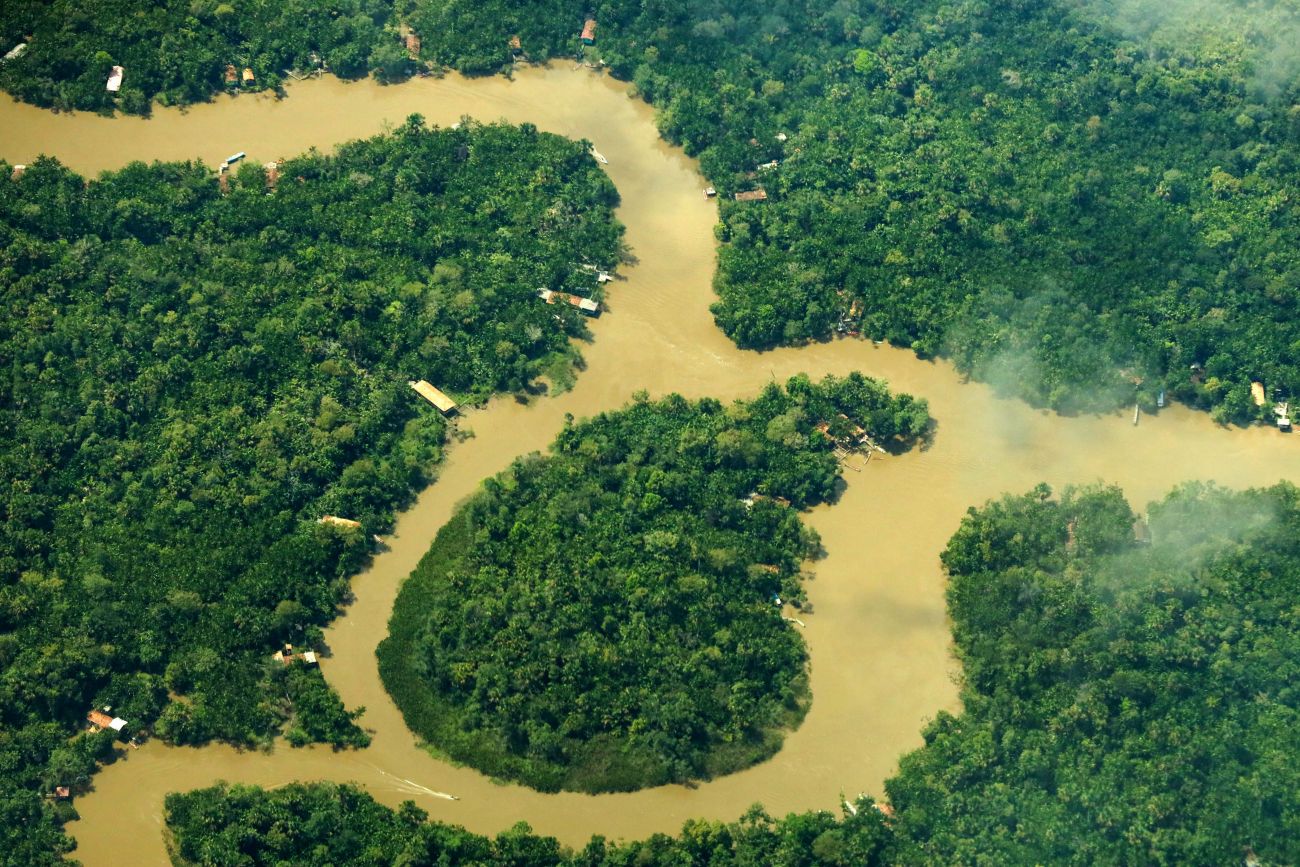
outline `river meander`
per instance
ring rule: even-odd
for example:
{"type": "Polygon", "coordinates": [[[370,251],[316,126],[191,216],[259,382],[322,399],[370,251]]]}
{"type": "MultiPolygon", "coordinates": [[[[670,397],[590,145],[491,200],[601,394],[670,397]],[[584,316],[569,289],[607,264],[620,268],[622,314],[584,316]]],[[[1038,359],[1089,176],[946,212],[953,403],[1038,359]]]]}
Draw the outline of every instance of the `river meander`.
{"type": "Polygon", "coordinates": [[[616,83],[565,64],[504,79],[426,79],[390,87],[328,79],[293,85],[287,100],[243,96],[140,119],[53,114],[8,101],[0,104],[0,157],[19,164],[47,152],[85,174],[118,167],[132,160],[200,159],[213,166],[236,150],[263,161],[374,134],[414,112],[445,126],[467,114],[481,120],[504,119],[595,142],[623,199],[618,212],[637,263],[623,268],[585,354],[589,366],[571,392],[525,406],[503,399],[462,419],[475,437],[453,447],[437,481],[401,516],[384,552],[354,581],[355,601],[327,632],[330,651],[321,668],[349,706],[365,705],[363,724],[375,733],[372,747],[355,753],[279,746],[271,753],[149,744],[94,777],[94,791],[75,802],[83,818],[69,826],[86,865],[166,863],[161,832],[163,795],[224,780],[274,786],[297,780],[355,781],[389,805],[412,798],[435,818],[493,834],[520,820],[573,845],[594,833],[627,838],[676,829],[689,817],[732,819],[757,800],[773,812],[836,808],[842,794],[879,793],[901,754],[919,745],[924,721],[958,701],[937,555],[969,506],[1045,481],[1054,484],[1118,482],[1138,509],[1183,479],[1211,479],[1234,488],[1300,478],[1300,441],[1264,428],[1224,430],[1206,416],[1174,406],[1134,426],[1129,415],[1067,418],[1042,413],[961,378],[948,364],[918,361],[911,353],[854,339],[763,353],[740,352],[715,328],[710,317],[716,213],[693,161],[658,138],[651,110],[616,83]],[[752,394],[772,377],[856,370],[928,399],[939,426],[931,447],[877,460],[849,477],[841,501],[808,515],[828,551],[808,589],[816,613],[804,618],[812,660],[813,708],[776,757],[757,767],[692,788],[674,786],[618,795],[542,794],[436,760],[416,744],[378,679],[374,648],[383,636],[396,592],[456,503],[518,455],[546,447],[568,412],[580,417],[619,407],[638,389],[726,399],[752,394]]]}

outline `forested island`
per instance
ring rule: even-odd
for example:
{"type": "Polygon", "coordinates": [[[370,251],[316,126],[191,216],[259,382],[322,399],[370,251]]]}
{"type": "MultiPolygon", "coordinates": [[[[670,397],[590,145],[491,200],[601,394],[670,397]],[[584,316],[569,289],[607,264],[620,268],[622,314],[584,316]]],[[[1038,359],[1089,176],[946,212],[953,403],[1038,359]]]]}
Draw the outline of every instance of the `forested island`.
{"type": "Polygon", "coordinates": [[[0,9],[0,52],[22,43],[25,52],[0,66],[0,85],[20,98],[61,108],[146,111],[153,100],[183,104],[226,89],[260,88],[325,67],[346,78],[373,73],[391,81],[429,65],[490,74],[522,61],[574,56],[627,81],[656,108],[663,135],[696,156],[723,198],[716,313],[719,326],[744,348],[798,343],[848,331],[952,358],[961,370],[1041,405],[1071,411],[1155,402],[1160,391],[1234,422],[1268,416],[1249,396],[1252,379],[1282,399],[1300,393],[1300,207],[1289,193],[1300,180],[1294,149],[1300,142],[1300,15],[1293,0],[1199,4],[1033,0],[1015,3],[853,0],[658,2],[649,4],[443,0],[259,6],[206,2],[90,4],[13,2],[0,9]],[[115,64],[127,70],[120,95],[103,87],[115,64]],[[597,23],[591,46],[577,38],[588,16],[597,23]],[[735,202],[733,194],[761,190],[765,201],[735,202]]]}
{"type": "Polygon", "coordinates": [[[456,129],[427,129],[415,115],[393,133],[266,166],[244,164],[220,179],[198,163],[137,164],[87,180],[44,157],[19,173],[0,162],[0,281],[8,314],[0,327],[6,400],[0,408],[5,492],[0,511],[0,848],[11,863],[44,864],[69,845],[52,819],[69,811],[54,795],[82,791],[99,759],[111,757],[114,730],[71,738],[96,708],[128,722],[120,738],[151,731],[172,743],[263,744],[284,728],[291,742],[362,746],[369,737],[297,650],[288,665],[271,657],[286,642],[310,651],[348,593],[348,577],[364,564],[397,509],[436,473],[449,423],[407,386],[426,377],[470,405],[498,391],[526,393],[541,375],[563,384],[578,356],[572,340],[587,333],[578,311],[541,302],[537,286],[592,290],[596,278],[582,264],[612,267],[621,255],[621,229],[611,214],[618,195],[581,144],[524,127],[463,123],[456,129]]]}
{"type": "Polygon", "coordinates": [[[438,863],[438,856],[490,864],[601,865],[803,865],[1168,863],[1173,864],[1293,863],[1300,858],[1300,608],[1300,489],[1285,484],[1238,494],[1200,485],[1181,486],[1138,518],[1116,488],[1070,490],[1055,498],[1047,486],[972,509],[943,554],[954,634],[964,670],[961,714],[942,714],[925,730],[925,745],[902,759],[899,774],[886,782],[887,804],[860,799],[841,818],[815,811],[774,822],[756,809],[734,824],[689,821],[678,836],[612,845],[597,837],[576,853],[518,828],[493,840],[428,823],[413,804],[394,814],[347,787],[293,787],[270,794],[250,787],[219,788],[168,797],[168,821],[181,864],[228,863],[228,853],[243,852],[267,864],[322,847],[374,845],[382,853],[404,852],[412,864],[438,863]]]}
{"type": "Polygon", "coordinates": [[[388,638],[379,648],[380,674],[411,728],[436,749],[484,772],[544,789],[624,790],[726,774],[769,757],[807,709],[806,650],[793,624],[782,615],[783,604],[802,605],[801,563],[819,552],[819,539],[799,519],[798,510],[830,499],[849,449],[871,448],[864,441],[905,448],[928,429],[926,402],[890,393],[882,383],[854,374],[813,383],[803,375],[768,387],[755,399],[732,403],[640,398],[624,409],[565,427],[547,455],[520,459],[459,510],[399,593],[388,638]]]}

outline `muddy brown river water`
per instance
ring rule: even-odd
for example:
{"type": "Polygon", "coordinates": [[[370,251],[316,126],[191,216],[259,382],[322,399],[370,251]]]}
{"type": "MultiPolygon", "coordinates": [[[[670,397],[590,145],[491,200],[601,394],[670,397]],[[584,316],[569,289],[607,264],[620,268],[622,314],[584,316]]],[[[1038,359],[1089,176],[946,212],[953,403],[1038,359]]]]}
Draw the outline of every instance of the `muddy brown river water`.
{"type": "Polygon", "coordinates": [[[521,820],[574,845],[595,833],[626,838],[676,830],[687,817],[733,819],[758,800],[773,812],[836,808],[842,794],[879,793],[901,754],[921,744],[920,728],[940,709],[956,710],[958,670],[951,656],[938,554],[970,505],[1044,481],[1053,484],[1118,482],[1139,509],[1181,480],[1208,479],[1235,488],[1300,478],[1300,440],[1263,428],[1224,430],[1206,416],[1175,406],[1133,425],[1129,414],[1070,418],[1047,415],[963,380],[948,364],[918,361],[910,352],[853,340],[761,353],[738,351],[712,324],[715,206],[700,194],[704,184],[693,161],[658,138],[651,110],[614,81],[563,65],[502,79],[427,79],[390,87],[328,79],[293,85],[287,100],[242,96],[139,120],[52,114],[8,101],[0,105],[0,157],[19,164],[46,152],[89,174],[137,160],[198,158],[211,165],[238,150],[261,162],[377,133],[414,112],[445,126],[465,116],[533,123],[543,130],[591,140],[609,160],[606,170],[623,196],[619,213],[638,264],[623,268],[585,354],[589,366],[571,392],[522,406],[507,398],[470,413],[461,422],[476,436],[453,447],[437,481],[405,512],[370,569],[354,578],[355,601],[327,632],[331,654],[321,668],[349,706],[364,705],[374,745],[356,753],[278,746],[270,753],[149,744],[98,774],[93,791],[75,802],[83,818],[69,826],[87,865],[166,864],[161,832],[163,796],[224,780],[274,786],[297,780],[354,781],[388,805],[412,798],[435,818],[493,834],[521,820]],[[804,618],[812,660],[813,708],[772,761],[693,788],[673,786],[617,795],[542,794],[434,759],[417,744],[379,682],[375,655],[398,588],[456,504],[518,455],[546,447],[568,412],[579,417],[622,406],[637,389],[728,399],[751,394],[772,378],[858,370],[927,399],[939,425],[931,447],[873,461],[861,472],[849,472],[843,498],[808,515],[828,551],[808,589],[816,613],[804,618]]]}

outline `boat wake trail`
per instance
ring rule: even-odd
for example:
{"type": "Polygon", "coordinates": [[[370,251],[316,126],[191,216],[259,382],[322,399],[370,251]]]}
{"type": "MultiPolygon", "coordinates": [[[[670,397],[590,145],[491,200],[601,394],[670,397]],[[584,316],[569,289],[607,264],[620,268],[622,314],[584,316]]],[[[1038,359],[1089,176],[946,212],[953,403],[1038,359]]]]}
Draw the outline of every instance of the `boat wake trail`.
{"type": "Polygon", "coordinates": [[[451,794],[434,790],[408,779],[398,777],[383,770],[376,765],[370,766],[381,775],[394,781],[396,790],[404,794],[423,795],[453,801],[458,801],[459,797],[451,794]]]}

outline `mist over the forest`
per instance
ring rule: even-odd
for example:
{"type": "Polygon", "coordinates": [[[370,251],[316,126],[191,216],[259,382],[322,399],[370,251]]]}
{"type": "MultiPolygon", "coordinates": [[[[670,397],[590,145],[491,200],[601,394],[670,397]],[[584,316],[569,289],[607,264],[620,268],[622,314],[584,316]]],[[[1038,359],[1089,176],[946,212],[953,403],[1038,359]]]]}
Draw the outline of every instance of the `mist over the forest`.
{"type": "Polygon", "coordinates": [[[1079,0],[1078,9],[1085,17],[1100,21],[1130,38],[1144,43],[1151,54],[1193,49],[1221,51],[1227,55],[1240,55],[1250,67],[1252,85],[1259,95],[1272,98],[1293,87],[1300,73],[1300,5],[1292,0],[1125,0],[1079,0]]]}

